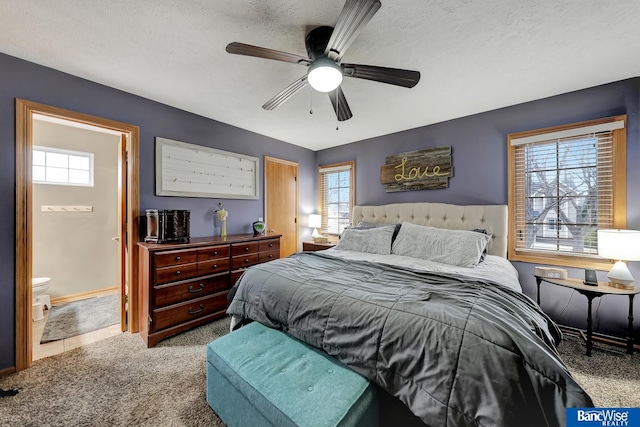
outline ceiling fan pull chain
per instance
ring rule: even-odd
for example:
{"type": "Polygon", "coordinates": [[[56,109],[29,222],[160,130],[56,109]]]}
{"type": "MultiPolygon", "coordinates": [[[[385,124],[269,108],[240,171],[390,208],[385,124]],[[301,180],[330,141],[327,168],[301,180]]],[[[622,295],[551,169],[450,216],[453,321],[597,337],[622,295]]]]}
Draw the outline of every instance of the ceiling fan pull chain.
{"type": "Polygon", "coordinates": [[[336,95],[336,131],[340,130],[339,129],[339,121],[340,103],[340,99],[338,96],[338,95],[337,88],[335,93],[336,95]]]}
{"type": "Polygon", "coordinates": [[[309,114],[313,115],[313,91],[311,87],[309,87],[310,103],[310,109],[309,114]]]}

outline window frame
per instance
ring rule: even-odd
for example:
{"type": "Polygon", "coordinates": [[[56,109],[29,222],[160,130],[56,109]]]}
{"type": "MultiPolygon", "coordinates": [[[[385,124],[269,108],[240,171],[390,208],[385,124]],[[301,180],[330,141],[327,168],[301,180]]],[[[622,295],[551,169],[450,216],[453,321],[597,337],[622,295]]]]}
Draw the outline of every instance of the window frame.
{"type": "Polygon", "coordinates": [[[508,208],[509,214],[508,259],[512,261],[563,266],[579,268],[589,268],[607,270],[612,266],[614,260],[600,258],[595,255],[589,255],[552,253],[532,250],[525,253],[516,251],[516,196],[516,166],[515,161],[516,147],[511,144],[511,140],[555,132],[620,121],[624,121],[624,128],[612,130],[612,177],[611,181],[613,186],[612,199],[613,228],[626,229],[626,179],[626,147],[627,115],[610,117],[528,131],[509,134],[507,138],[508,154],[508,208]]]}
{"type": "MultiPolygon", "coordinates": [[[[36,146],[35,144],[32,148],[31,158],[32,170],[32,180],[33,184],[54,185],[81,187],[95,187],[95,176],[94,153],[59,148],[46,146],[36,146]],[[44,181],[33,179],[33,166],[43,166],[33,164],[33,156],[36,151],[45,153],[45,157],[47,153],[63,154],[69,156],[83,157],[88,159],[89,163],[89,167],[87,171],[89,174],[89,183],[74,183],[67,181],[68,182],[52,181],[44,181]]],[[[66,170],[81,170],[77,169],[71,168],[67,165],[66,170]]],[[[45,163],[44,167],[47,167],[45,163]]]]}
{"type": "Polygon", "coordinates": [[[329,233],[324,226],[328,223],[326,208],[323,202],[324,197],[323,196],[324,192],[323,181],[324,183],[323,174],[327,172],[320,172],[324,169],[345,167],[349,167],[350,173],[350,183],[349,206],[348,219],[350,224],[351,224],[353,212],[353,208],[355,203],[355,160],[318,166],[318,211],[322,219],[322,226],[320,230],[321,234],[338,237],[341,233],[329,233]]]}

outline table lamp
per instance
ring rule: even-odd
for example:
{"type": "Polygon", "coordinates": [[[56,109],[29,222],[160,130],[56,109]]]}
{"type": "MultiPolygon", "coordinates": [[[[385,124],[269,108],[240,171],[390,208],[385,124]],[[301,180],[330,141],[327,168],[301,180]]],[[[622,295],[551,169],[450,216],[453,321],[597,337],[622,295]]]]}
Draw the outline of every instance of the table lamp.
{"type": "Polygon", "coordinates": [[[640,231],[633,230],[611,229],[602,229],[597,231],[598,245],[598,256],[616,261],[607,276],[609,280],[609,285],[618,288],[629,289],[633,288],[633,278],[627,266],[623,261],[640,261],[640,231]]]}
{"type": "Polygon", "coordinates": [[[309,217],[308,222],[308,226],[314,229],[312,235],[314,239],[320,236],[320,234],[317,229],[321,227],[321,215],[317,214],[310,214],[309,217]]]}

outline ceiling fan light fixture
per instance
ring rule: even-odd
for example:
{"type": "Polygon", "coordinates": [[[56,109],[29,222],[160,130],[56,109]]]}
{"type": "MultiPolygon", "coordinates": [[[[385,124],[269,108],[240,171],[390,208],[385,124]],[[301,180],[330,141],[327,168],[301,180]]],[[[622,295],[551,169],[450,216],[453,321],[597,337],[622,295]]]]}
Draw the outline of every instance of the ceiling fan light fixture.
{"type": "Polygon", "coordinates": [[[332,60],[326,57],[322,57],[314,60],[307,73],[307,79],[312,88],[320,92],[330,92],[336,89],[342,83],[343,75],[341,67],[332,60]]]}

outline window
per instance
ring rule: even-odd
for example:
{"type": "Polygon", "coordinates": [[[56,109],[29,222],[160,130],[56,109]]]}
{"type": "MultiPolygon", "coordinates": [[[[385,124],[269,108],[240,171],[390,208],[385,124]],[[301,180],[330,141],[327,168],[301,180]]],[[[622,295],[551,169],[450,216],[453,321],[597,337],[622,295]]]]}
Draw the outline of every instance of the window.
{"type": "Polygon", "coordinates": [[[578,267],[607,267],[611,262],[597,257],[597,229],[626,228],[626,115],[609,118],[509,135],[509,260],[578,267]]]}
{"type": "Polygon", "coordinates": [[[355,163],[354,161],[334,164],[319,167],[319,183],[320,213],[322,217],[322,232],[327,234],[336,235],[340,235],[345,228],[351,224],[351,214],[354,202],[354,185],[355,163]]]}
{"type": "Polygon", "coordinates": [[[34,146],[33,149],[32,178],[34,183],[83,186],[93,186],[93,153],[85,153],[48,147],[34,146]]]}

